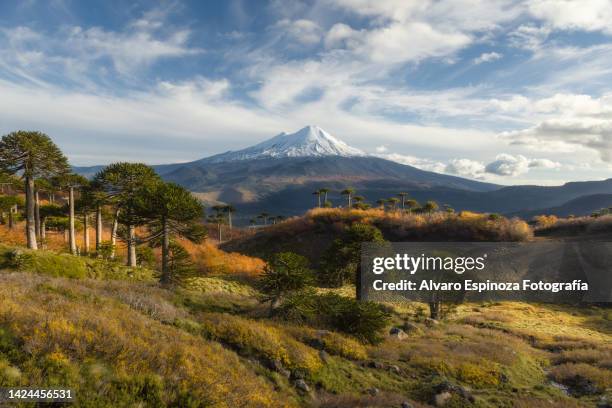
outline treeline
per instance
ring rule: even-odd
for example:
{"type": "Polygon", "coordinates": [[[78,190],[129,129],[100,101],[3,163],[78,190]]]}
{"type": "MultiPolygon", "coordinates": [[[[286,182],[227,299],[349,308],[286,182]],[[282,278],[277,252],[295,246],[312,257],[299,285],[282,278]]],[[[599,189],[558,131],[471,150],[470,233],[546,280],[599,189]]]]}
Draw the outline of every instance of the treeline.
{"type": "Polygon", "coordinates": [[[177,184],[165,182],[146,164],[122,162],[111,164],[99,172],[90,180],[72,172],[66,157],[47,135],[39,132],[17,131],[3,136],[0,141],[0,183],[2,187],[0,199],[0,210],[3,219],[7,216],[9,228],[13,228],[18,206],[25,206],[25,233],[28,248],[34,250],[45,246],[47,226],[67,231],[70,252],[75,255],[79,252],[76,243],[77,213],[80,217],[84,233],[83,252],[89,255],[89,231],[92,215],[95,232],[95,256],[115,258],[117,239],[125,242],[127,249],[127,266],[137,267],[137,246],[145,243],[152,247],[161,247],[161,268],[160,281],[165,284],[175,282],[179,277],[188,253],[173,240],[179,236],[198,243],[205,237],[206,231],[201,222],[205,213],[202,204],[188,191],[177,184]],[[110,218],[110,241],[103,241],[103,218],[110,218]],[[48,203],[41,206],[40,194],[46,194],[48,203]],[[17,193],[20,185],[24,189],[25,201],[17,193]],[[57,197],[65,201],[62,206],[57,197]]]}
{"type": "MultiPolygon", "coordinates": [[[[398,192],[395,197],[377,199],[375,203],[377,208],[387,211],[399,211],[416,214],[430,214],[439,210],[439,205],[434,201],[430,200],[421,205],[417,200],[409,198],[409,194],[405,192],[398,192]]],[[[367,210],[375,207],[366,201],[366,197],[357,194],[354,188],[350,187],[340,191],[340,193],[346,200],[346,208],[353,209],[367,210]]],[[[315,207],[320,208],[333,208],[333,203],[328,200],[328,195],[332,190],[328,188],[321,188],[314,191],[312,194],[315,198],[315,207]]],[[[454,209],[446,204],[443,206],[444,212],[454,213],[454,209]]]]}

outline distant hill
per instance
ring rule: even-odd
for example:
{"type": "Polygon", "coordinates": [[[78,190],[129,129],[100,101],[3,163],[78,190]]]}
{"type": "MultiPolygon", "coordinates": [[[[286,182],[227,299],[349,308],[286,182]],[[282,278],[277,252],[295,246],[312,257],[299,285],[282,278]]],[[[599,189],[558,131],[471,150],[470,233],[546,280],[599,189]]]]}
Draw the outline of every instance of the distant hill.
{"type": "MultiPolygon", "coordinates": [[[[520,215],[541,209],[556,207],[582,196],[612,194],[612,180],[567,183],[561,186],[515,186],[507,187],[418,169],[414,167],[367,155],[317,127],[308,126],[292,134],[283,133],[256,145],[234,152],[228,152],[191,162],[152,166],[164,179],[181,184],[192,191],[207,204],[230,203],[237,207],[236,222],[242,223],[262,212],[287,216],[301,214],[315,204],[314,191],[325,187],[331,190],[327,197],[336,206],[345,204],[340,191],[351,186],[373,206],[378,199],[390,198],[402,192],[419,201],[434,200],[441,204],[447,204],[457,210],[468,210],[520,215]]],[[[91,177],[104,166],[74,167],[76,172],[91,177]]]]}
{"type": "Polygon", "coordinates": [[[535,216],[544,214],[549,215],[555,215],[561,217],[566,217],[570,215],[581,216],[589,215],[600,209],[612,207],[612,194],[593,194],[580,197],[569,201],[559,206],[529,211],[521,211],[511,214],[527,219],[535,216]]]}

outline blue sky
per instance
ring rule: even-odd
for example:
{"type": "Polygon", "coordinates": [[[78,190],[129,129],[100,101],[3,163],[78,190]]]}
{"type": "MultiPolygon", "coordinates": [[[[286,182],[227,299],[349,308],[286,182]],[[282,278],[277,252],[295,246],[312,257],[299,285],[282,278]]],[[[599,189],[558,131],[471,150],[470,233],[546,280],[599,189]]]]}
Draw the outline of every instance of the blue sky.
{"type": "Polygon", "coordinates": [[[171,1],[158,3],[117,1],[22,0],[0,2],[0,133],[18,129],[38,129],[51,135],[76,165],[103,164],[118,160],[134,160],[156,163],[187,161],[253,144],[283,131],[292,132],[308,124],[317,125],[350,144],[369,153],[425,169],[506,184],[559,184],[567,181],[609,178],[612,174],[612,3],[608,0],[469,0],[171,1]]]}

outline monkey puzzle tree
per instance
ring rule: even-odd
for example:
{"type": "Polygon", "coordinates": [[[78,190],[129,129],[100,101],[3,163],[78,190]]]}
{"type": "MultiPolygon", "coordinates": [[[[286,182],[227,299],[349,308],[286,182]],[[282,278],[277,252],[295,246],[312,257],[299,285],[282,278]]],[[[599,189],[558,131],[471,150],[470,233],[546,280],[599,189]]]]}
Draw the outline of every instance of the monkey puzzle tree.
{"type": "Polygon", "coordinates": [[[397,209],[397,205],[400,200],[398,198],[394,197],[392,197],[387,200],[390,205],[392,210],[394,211],[397,209]]]}
{"type": "Polygon", "coordinates": [[[412,199],[410,199],[405,202],[405,203],[408,208],[408,211],[412,212],[414,209],[418,208],[420,204],[416,200],[412,199]]]}
{"type": "Polygon", "coordinates": [[[171,239],[173,235],[178,235],[195,242],[200,242],[205,235],[205,229],[197,222],[203,219],[204,209],[200,201],[193,196],[188,190],[176,184],[159,181],[147,184],[139,198],[139,206],[137,210],[148,222],[151,233],[149,239],[161,238],[162,260],[162,271],[160,280],[162,284],[170,284],[173,280],[171,274],[170,261],[171,239]]]}
{"type": "Polygon", "coordinates": [[[427,201],[423,207],[423,210],[429,214],[430,214],[438,210],[439,206],[438,205],[435,201],[429,200],[431,201],[427,201]]]}
{"type": "Polygon", "coordinates": [[[348,188],[344,190],[342,190],[341,194],[347,197],[347,207],[349,210],[352,206],[352,196],[354,195],[355,191],[356,190],[352,188],[348,188]]]}
{"type": "Polygon", "coordinates": [[[405,210],[405,207],[406,199],[408,195],[409,194],[405,192],[401,192],[397,194],[400,197],[401,201],[401,206],[402,210],[405,210]]]}
{"type": "Polygon", "coordinates": [[[0,142],[0,170],[6,173],[19,175],[23,179],[26,196],[26,235],[28,249],[38,249],[36,237],[35,220],[34,181],[38,178],[49,178],[67,172],[69,168],[66,157],[47,135],[39,132],[25,131],[16,131],[3,136],[0,142]]]}
{"type": "Polygon", "coordinates": [[[66,173],[59,176],[56,180],[61,189],[68,189],[68,208],[69,226],[68,230],[70,251],[73,255],[77,254],[75,227],[75,190],[86,186],[90,183],[86,178],[75,173],[66,173]]]}
{"type": "Polygon", "coordinates": [[[0,212],[3,218],[6,211],[8,214],[8,228],[13,230],[14,222],[14,208],[18,206],[23,205],[23,200],[18,196],[10,196],[6,195],[4,196],[0,196],[0,212]]]}
{"type": "Polygon", "coordinates": [[[316,197],[317,203],[317,207],[320,208],[321,208],[321,195],[320,190],[317,190],[313,192],[312,195],[316,197]]]}
{"type": "Polygon", "coordinates": [[[120,223],[126,226],[127,230],[126,240],[128,248],[127,265],[133,267],[137,266],[136,253],[136,239],[135,228],[145,222],[138,210],[141,205],[140,201],[143,190],[152,183],[160,182],[160,178],[151,167],[140,163],[119,162],[110,165],[94,176],[93,183],[102,192],[104,192],[115,209],[115,215],[112,242],[116,236],[116,224],[120,223]]]}
{"type": "Polygon", "coordinates": [[[330,191],[330,189],[328,188],[323,188],[319,189],[319,191],[320,194],[323,194],[324,199],[323,200],[323,204],[327,203],[328,201],[328,194],[330,191]]]}
{"type": "Polygon", "coordinates": [[[45,205],[41,205],[40,210],[41,223],[40,228],[40,233],[41,243],[44,249],[46,242],[47,220],[52,217],[60,217],[64,216],[64,211],[62,207],[58,205],[54,204],[47,204],[45,205]]]}

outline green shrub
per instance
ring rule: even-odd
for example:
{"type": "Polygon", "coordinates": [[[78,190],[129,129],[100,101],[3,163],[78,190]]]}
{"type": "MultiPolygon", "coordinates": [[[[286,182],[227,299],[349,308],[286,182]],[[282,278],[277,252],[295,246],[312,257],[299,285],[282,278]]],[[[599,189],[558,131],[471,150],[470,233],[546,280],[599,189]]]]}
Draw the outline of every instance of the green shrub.
{"type": "Polygon", "coordinates": [[[343,332],[353,336],[364,343],[376,344],[383,340],[383,333],[390,320],[390,314],[386,307],[376,303],[360,301],[330,293],[319,295],[312,291],[307,291],[289,297],[282,305],[279,314],[282,318],[299,323],[306,323],[343,332]]]}
{"type": "Polygon", "coordinates": [[[335,240],[325,252],[322,257],[321,264],[321,268],[318,278],[320,283],[325,286],[332,287],[340,287],[346,283],[355,282],[356,274],[359,272],[361,263],[361,245],[365,242],[384,242],[383,235],[379,229],[371,225],[363,223],[355,223],[346,229],[342,237],[335,240]]]}
{"type": "Polygon", "coordinates": [[[313,281],[313,277],[312,272],[309,268],[308,260],[304,257],[291,252],[282,252],[274,255],[264,269],[264,272],[258,282],[258,288],[264,295],[261,300],[265,302],[270,301],[272,307],[278,306],[280,299],[290,293],[302,290],[313,281]]]}

